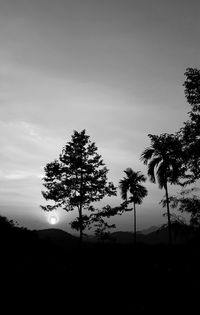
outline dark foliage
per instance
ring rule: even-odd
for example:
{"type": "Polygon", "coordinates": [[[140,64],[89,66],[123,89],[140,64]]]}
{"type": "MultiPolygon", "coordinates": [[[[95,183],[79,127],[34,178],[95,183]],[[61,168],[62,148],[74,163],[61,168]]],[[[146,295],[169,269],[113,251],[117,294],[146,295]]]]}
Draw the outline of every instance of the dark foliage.
{"type": "Polygon", "coordinates": [[[188,68],[185,73],[186,79],[184,83],[185,91],[185,95],[188,102],[191,107],[191,109],[188,114],[189,114],[189,119],[184,123],[184,127],[176,134],[180,137],[179,138],[182,143],[184,155],[184,160],[187,170],[188,170],[186,179],[188,184],[193,183],[200,178],[200,70],[195,68],[188,68]]]}
{"type": "Polygon", "coordinates": [[[30,245],[34,247],[35,242],[37,239],[36,235],[26,228],[20,227],[19,228],[18,223],[13,221],[14,220],[9,220],[5,217],[4,216],[0,216],[0,230],[1,250],[5,251],[4,252],[4,255],[9,255],[12,251],[17,252],[17,251],[21,253],[27,248],[28,249],[30,245]]]}
{"type": "Polygon", "coordinates": [[[199,108],[200,102],[200,70],[196,68],[187,68],[185,73],[186,79],[183,85],[184,85],[185,89],[185,95],[189,104],[192,106],[192,110],[194,113],[200,111],[200,106],[199,108]]]}
{"type": "Polygon", "coordinates": [[[80,132],[74,131],[71,141],[66,144],[61,153],[58,160],[55,161],[46,165],[45,170],[44,185],[47,190],[42,192],[44,199],[54,201],[53,205],[42,206],[42,210],[49,211],[60,207],[67,211],[71,211],[77,208],[79,216],[77,218],[71,225],[73,229],[80,230],[80,241],[82,241],[83,233],[84,230],[90,222],[90,218],[87,213],[83,214],[84,209],[85,210],[94,212],[94,208],[91,204],[94,202],[100,201],[103,197],[116,195],[116,189],[112,183],[108,181],[107,176],[108,170],[101,157],[97,152],[97,148],[95,143],[91,142],[89,137],[84,130],[80,132]]]}
{"type": "Polygon", "coordinates": [[[151,145],[145,149],[141,155],[141,159],[145,165],[148,165],[148,175],[151,181],[154,183],[156,182],[156,178],[161,189],[166,186],[167,183],[174,184],[180,184],[180,180],[185,172],[185,168],[183,167],[183,163],[182,158],[183,154],[182,143],[176,135],[164,133],[160,135],[148,135],[151,141],[151,145]]]}
{"type": "Polygon", "coordinates": [[[127,175],[119,182],[120,193],[121,191],[121,196],[124,202],[123,202],[121,206],[124,207],[124,211],[129,211],[133,209],[128,209],[127,206],[131,203],[133,203],[134,223],[134,239],[136,243],[136,204],[140,205],[145,197],[147,196],[148,192],[146,188],[140,183],[144,183],[146,181],[146,177],[139,171],[136,172],[131,169],[132,168],[128,168],[123,172],[127,175]],[[129,193],[129,198],[128,196],[129,193]]]}
{"type": "Polygon", "coordinates": [[[190,214],[190,224],[195,228],[200,228],[200,198],[198,194],[199,190],[199,189],[192,188],[183,191],[177,195],[175,196],[171,196],[170,199],[171,207],[177,209],[182,213],[186,212],[186,213],[190,214]]]}
{"type": "Polygon", "coordinates": [[[127,175],[121,180],[120,181],[119,186],[121,194],[122,199],[127,203],[127,205],[131,203],[137,204],[141,204],[143,200],[143,198],[147,196],[148,193],[147,190],[141,183],[145,182],[146,180],[145,176],[139,171],[138,172],[134,172],[131,168],[128,168],[123,172],[127,175]],[[128,197],[128,193],[130,193],[129,199],[128,197]]]}
{"type": "Polygon", "coordinates": [[[155,183],[157,178],[160,189],[164,188],[166,196],[167,216],[168,222],[169,240],[169,244],[172,244],[171,220],[170,215],[170,209],[168,191],[168,184],[181,184],[180,179],[184,176],[185,172],[185,167],[183,164],[183,154],[182,143],[176,135],[170,134],[165,134],[158,135],[148,135],[151,141],[151,145],[145,149],[141,155],[141,159],[148,168],[147,172],[151,182],[155,183]]]}

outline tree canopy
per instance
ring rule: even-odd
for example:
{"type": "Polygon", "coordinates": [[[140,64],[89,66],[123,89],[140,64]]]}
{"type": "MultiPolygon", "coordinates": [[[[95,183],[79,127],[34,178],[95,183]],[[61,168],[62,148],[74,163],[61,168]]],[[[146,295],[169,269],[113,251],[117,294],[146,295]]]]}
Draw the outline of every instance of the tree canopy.
{"type": "Polygon", "coordinates": [[[180,179],[184,172],[182,161],[182,145],[180,141],[176,135],[164,133],[160,135],[148,135],[151,141],[151,145],[144,150],[141,155],[141,159],[145,165],[148,165],[148,169],[147,173],[152,183],[156,183],[156,177],[160,188],[165,188],[167,182],[174,184],[178,184],[180,179]]]}
{"type": "Polygon", "coordinates": [[[75,131],[70,141],[65,145],[59,158],[50,163],[47,164],[45,168],[44,186],[46,190],[41,192],[45,199],[55,202],[42,207],[43,210],[47,211],[51,211],[58,208],[61,208],[67,211],[73,211],[76,207],[78,210],[78,216],[76,220],[72,222],[71,227],[80,231],[80,237],[82,240],[82,231],[86,228],[89,218],[87,214],[83,214],[83,210],[91,211],[95,210],[93,203],[99,201],[106,196],[111,196],[116,195],[116,189],[113,183],[108,181],[107,174],[108,174],[108,170],[103,161],[101,156],[97,152],[97,148],[94,142],[91,141],[85,130],[81,131],[82,132],[75,131]]]}
{"type": "Polygon", "coordinates": [[[144,175],[139,171],[138,172],[134,172],[131,168],[128,168],[124,171],[126,175],[121,181],[120,179],[120,186],[119,184],[122,199],[128,204],[130,203],[141,204],[143,199],[147,194],[147,190],[141,183],[146,181],[146,179],[144,175]],[[128,192],[130,192],[130,194],[129,199],[127,196],[128,192]]]}
{"type": "Polygon", "coordinates": [[[182,144],[185,157],[184,160],[190,176],[188,176],[189,180],[188,183],[194,182],[200,178],[200,70],[193,68],[187,68],[185,73],[186,79],[184,83],[185,91],[185,95],[188,102],[191,107],[189,113],[189,118],[184,124],[184,125],[177,134],[179,137],[182,144]]]}

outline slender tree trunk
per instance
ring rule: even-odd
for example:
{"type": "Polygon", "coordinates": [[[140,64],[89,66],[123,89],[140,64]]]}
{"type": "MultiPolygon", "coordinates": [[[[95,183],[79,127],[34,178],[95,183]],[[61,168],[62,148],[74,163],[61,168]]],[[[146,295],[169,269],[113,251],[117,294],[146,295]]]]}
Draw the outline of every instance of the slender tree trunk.
{"type": "Polygon", "coordinates": [[[136,244],[136,206],[134,202],[134,244],[136,244]]]}
{"type": "Polygon", "coordinates": [[[168,191],[167,182],[165,186],[166,196],[167,212],[168,224],[168,228],[169,242],[170,247],[172,244],[172,237],[171,222],[170,214],[169,201],[168,191]]]}
{"type": "Polygon", "coordinates": [[[83,193],[83,188],[82,190],[83,184],[83,175],[82,168],[81,166],[81,171],[80,186],[80,205],[79,212],[80,228],[80,248],[82,248],[83,238],[83,224],[82,213],[82,209],[83,193]]]}
{"type": "Polygon", "coordinates": [[[83,238],[83,226],[82,222],[83,224],[82,219],[82,204],[80,204],[79,213],[80,227],[80,231],[79,242],[80,248],[82,248],[83,238]]]}

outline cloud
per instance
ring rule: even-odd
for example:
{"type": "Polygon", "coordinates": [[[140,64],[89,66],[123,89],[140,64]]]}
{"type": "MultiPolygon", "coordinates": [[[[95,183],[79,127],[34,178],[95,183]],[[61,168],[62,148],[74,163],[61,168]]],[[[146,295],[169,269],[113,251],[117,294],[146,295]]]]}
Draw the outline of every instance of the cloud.
{"type": "Polygon", "coordinates": [[[0,121],[0,135],[1,133],[0,142],[1,149],[0,158],[0,181],[1,183],[0,204],[7,205],[14,204],[17,206],[27,204],[29,208],[31,204],[39,206],[42,200],[41,192],[42,186],[42,178],[44,175],[43,167],[50,161],[56,157],[56,147],[58,152],[63,143],[62,139],[58,138],[57,136],[51,137],[48,135],[48,131],[44,128],[24,121],[0,121]]]}
{"type": "MultiPolygon", "coordinates": [[[[26,204],[40,203],[41,179],[43,168],[47,163],[58,157],[65,142],[70,140],[73,130],[86,130],[96,144],[103,159],[110,170],[108,177],[117,183],[127,166],[146,173],[146,169],[139,159],[142,150],[149,145],[148,133],[173,132],[180,128],[187,115],[188,108],[185,103],[182,85],[185,68],[190,65],[199,65],[199,41],[197,41],[199,26],[197,3],[193,6],[184,2],[180,10],[180,6],[172,1],[126,1],[114,0],[106,1],[78,1],[51,0],[7,1],[2,0],[0,14],[0,40],[2,48],[0,52],[0,173],[1,189],[0,202],[26,204]]],[[[156,186],[148,183],[152,198],[156,203],[161,193],[156,186]]],[[[151,204],[151,197],[147,197],[148,203],[151,204]]]]}
{"type": "Polygon", "coordinates": [[[30,172],[24,171],[14,171],[16,172],[8,173],[3,175],[2,178],[10,180],[15,180],[26,179],[30,177],[34,177],[42,179],[43,175],[44,174],[38,174],[30,172]]]}

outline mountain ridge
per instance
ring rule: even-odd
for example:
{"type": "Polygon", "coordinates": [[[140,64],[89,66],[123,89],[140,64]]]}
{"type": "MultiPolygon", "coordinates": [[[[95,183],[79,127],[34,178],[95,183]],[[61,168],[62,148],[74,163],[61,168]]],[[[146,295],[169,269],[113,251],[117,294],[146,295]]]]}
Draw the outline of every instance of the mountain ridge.
{"type": "MultiPolygon", "coordinates": [[[[71,234],[61,229],[51,228],[50,229],[36,230],[36,233],[41,240],[46,240],[51,242],[60,247],[71,247],[76,246],[79,240],[79,237],[71,234]]],[[[168,228],[166,227],[161,229],[161,228],[157,226],[153,226],[146,229],[137,232],[137,243],[152,244],[168,244],[168,228]]],[[[115,231],[110,234],[111,238],[107,242],[118,244],[134,244],[134,233],[129,231],[115,231]]],[[[188,238],[188,233],[182,234],[184,233],[174,231],[173,234],[174,243],[181,244],[187,242],[188,238]]],[[[93,235],[84,236],[84,243],[93,243],[98,242],[98,239],[93,235]]]]}

